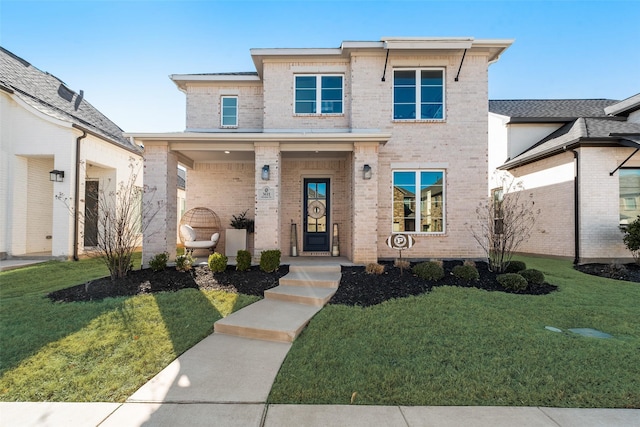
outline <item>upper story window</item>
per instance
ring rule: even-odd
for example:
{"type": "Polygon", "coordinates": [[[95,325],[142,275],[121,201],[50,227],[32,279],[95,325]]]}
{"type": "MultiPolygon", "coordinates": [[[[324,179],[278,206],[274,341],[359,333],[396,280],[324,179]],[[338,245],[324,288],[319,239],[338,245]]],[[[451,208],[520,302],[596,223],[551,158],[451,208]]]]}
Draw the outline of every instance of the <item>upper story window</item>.
{"type": "Polygon", "coordinates": [[[221,99],[221,127],[238,127],[238,96],[222,96],[221,99]]]}
{"type": "Polygon", "coordinates": [[[394,71],[393,111],[394,110],[393,116],[394,120],[444,120],[444,69],[398,69],[394,71]]]}
{"type": "Polygon", "coordinates": [[[295,114],[343,114],[343,77],[339,75],[299,75],[295,77],[295,114]]]}
{"type": "Polygon", "coordinates": [[[417,170],[413,171],[393,171],[393,232],[442,233],[445,229],[444,216],[445,201],[444,182],[445,174],[444,170],[417,170]]]}

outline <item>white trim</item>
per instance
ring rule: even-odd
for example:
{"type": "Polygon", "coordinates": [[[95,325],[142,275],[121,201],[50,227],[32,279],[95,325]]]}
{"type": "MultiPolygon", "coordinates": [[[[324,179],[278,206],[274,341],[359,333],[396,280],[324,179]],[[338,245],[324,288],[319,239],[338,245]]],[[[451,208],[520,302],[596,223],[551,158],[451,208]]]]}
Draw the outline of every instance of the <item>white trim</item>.
{"type": "Polygon", "coordinates": [[[345,78],[344,74],[336,73],[293,73],[293,116],[302,116],[306,117],[313,116],[343,116],[345,108],[345,99],[344,95],[345,91],[344,87],[345,83],[345,78]],[[316,86],[315,90],[316,94],[316,111],[312,113],[300,113],[296,112],[297,101],[296,98],[297,86],[296,81],[297,77],[316,77],[316,86]],[[341,111],[338,113],[322,113],[322,77],[340,77],[341,81],[341,111]]]}
{"type": "Polygon", "coordinates": [[[407,122],[411,123],[418,122],[422,122],[441,123],[446,121],[446,93],[447,89],[446,72],[446,67],[400,67],[392,69],[392,105],[391,114],[393,122],[407,122]],[[421,116],[421,78],[421,71],[434,71],[436,70],[442,72],[442,118],[422,118],[421,116]],[[416,96],[415,105],[416,117],[412,119],[399,119],[395,118],[395,71],[414,71],[416,79],[416,96]]]}
{"type": "Polygon", "coordinates": [[[447,179],[447,171],[444,169],[431,168],[427,169],[401,169],[397,170],[391,169],[391,186],[392,190],[391,195],[391,207],[392,211],[391,216],[391,233],[399,233],[426,236],[441,236],[446,235],[447,229],[446,211],[448,202],[447,197],[446,185],[447,179]],[[442,192],[443,196],[442,215],[442,231],[430,232],[424,232],[419,230],[420,228],[421,209],[420,205],[421,201],[420,190],[421,192],[420,172],[442,172],[442,192]],[[394,201],[394,172],[414,172],[416,177],[415,186],[416,184],[415,204],[416,208],[415,225],[416,231],[394,231],[394,212],[395,208],[394,201]]]}
{"type": "Polygon", "coordinates": [[[220,124],[222,128],[237,128],[239,123],[239,97],[236,95],[220,95],[220,124]],[[224,124],[224,99],[235,99],[236,103],[235,108],[235,124],[230,125],[228,124],[224,124]]]}

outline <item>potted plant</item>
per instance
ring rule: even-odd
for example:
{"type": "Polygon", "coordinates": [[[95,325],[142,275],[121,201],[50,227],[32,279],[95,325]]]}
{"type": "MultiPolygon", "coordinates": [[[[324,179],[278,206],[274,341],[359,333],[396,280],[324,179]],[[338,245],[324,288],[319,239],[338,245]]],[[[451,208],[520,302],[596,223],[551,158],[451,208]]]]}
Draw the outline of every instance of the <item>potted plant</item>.
{"type": "Polygon", "coordinates": [[[247,233],[254,233],[254,220],[247,217],[248,210],[245,211],[237,215],[232,215],[232,219],[230,223],[231,229],[226,229],[225,240],[225,255],[229,257],[236,257],[238,250],[247,250],[247,233]]]}

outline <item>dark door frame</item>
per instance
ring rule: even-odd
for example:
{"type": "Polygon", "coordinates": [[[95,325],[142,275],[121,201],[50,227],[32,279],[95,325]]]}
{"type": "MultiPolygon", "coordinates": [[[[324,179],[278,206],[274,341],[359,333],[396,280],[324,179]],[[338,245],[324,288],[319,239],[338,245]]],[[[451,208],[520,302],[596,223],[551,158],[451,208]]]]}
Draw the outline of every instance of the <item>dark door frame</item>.
{"type": "Polygon", "coordinates": [[[310,252],[328,252],[330,249],[330,238],[331,234],[330,225],[330,214],[331,204],[330,193],[331,179],[327,177],[318,178],[311,177],[303,179],[303,251],[310,252]],[[309,193],[309,183],[317,183],[326,184],[324,198],[311,197],[313,206],[319,209],[317,213],[322,213],[322,206],[324,203],[324,212],[318,219],[324,218],[324,230],[320,232],[316,231],[309,231],[310,222],[315,221],[315,225],[318,225],[317,219],[313,219],[313,214],[309,215],[310,200],[309,193]],[[313,203],[315,201],[319,203],[313,203]]]}

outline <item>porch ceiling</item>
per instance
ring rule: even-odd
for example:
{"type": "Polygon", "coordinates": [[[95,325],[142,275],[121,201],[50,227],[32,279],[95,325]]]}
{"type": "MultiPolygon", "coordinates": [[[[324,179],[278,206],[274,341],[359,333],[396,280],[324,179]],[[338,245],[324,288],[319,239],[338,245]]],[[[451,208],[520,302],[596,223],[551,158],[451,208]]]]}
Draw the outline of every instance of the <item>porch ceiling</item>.
{"type": "Polygon", "coordinates": [[[241,161],[253,161],[255,157],[255,145],[262,143],[279,143],[283,158],[325,158],[342,157],[344,153],[353,151],[355,143],[375,143],[384,144],[390,139],[391,135],[377,132],[316,132],[306,132],[216,133],[211,132],[203,133],[190,132],[178,133],[151,133],[127,134],[126,136],[135,140],[135,142],[144,146],[151,144],[168,144],[170,150],[177,153],[181,163],[191,167],[194,162],[241,161]]]}

